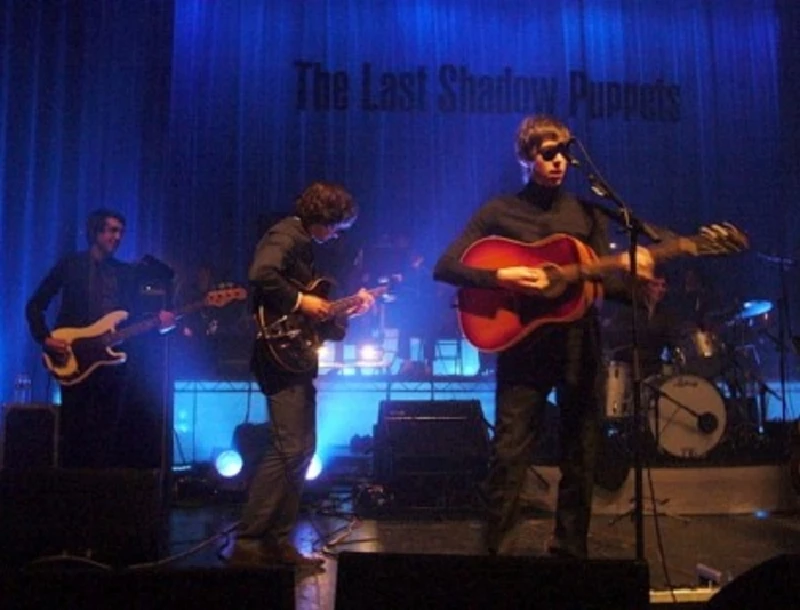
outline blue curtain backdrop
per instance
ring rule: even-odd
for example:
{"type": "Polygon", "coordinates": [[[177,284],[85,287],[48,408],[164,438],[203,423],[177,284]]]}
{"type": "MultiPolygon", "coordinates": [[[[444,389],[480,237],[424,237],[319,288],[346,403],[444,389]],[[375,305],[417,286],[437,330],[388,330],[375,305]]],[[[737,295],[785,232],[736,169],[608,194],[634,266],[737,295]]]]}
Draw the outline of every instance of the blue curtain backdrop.
{"type": "MultiPolygon", "coordinates": [[[[797,8],[770,0],[732,0],[721,4],[694,0],[562,2],[557,5],[518,1],[452,0],[366,3],[352,0],[133,1],[6,0],[0,7],[0,215],[3,341],[0,345],[0,396],[7,397],[15,372],[34,372],[35,391],[41,396],[46,381],[23,319],[24,300],[61,253],[84,245],[83,221],[88,211],[102,205],[119,208],[130,221],[121,256],[130,260],[149,253],[181,269],[190,261],[210,260],[225,279],[242,280],[261,223],[285,210],[307,182],[322,178],[346,183],[363,206],[357,228],[338,248],[346,251],[389,231],[407,233],[431,262],[483,199],[518,188],[521,174],[513,156],[513,132],[523,115],[545,111],[566,119],[610,183],[640,215],[686,232],[705,222],[728,219],[749,230],[755,250],[792,256],[798,247],[794,192],[797,185],[797,65],[797,8]]],[[[776,298],[778,271],[752,254],[709,264],[728,290],[743,297],[776,298]]],[[[570,176],[571,187],[589,192],[580,175],[570,176]]]]}

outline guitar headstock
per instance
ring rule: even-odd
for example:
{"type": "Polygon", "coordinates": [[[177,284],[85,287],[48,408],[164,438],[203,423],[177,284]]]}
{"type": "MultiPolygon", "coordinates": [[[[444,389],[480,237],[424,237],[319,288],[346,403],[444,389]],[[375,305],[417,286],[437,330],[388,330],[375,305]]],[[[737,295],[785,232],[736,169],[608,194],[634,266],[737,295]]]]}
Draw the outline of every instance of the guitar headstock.
{"type": "Polygon", "coordinates": [[[746,234],[736,226],[730,223],[725,222],[712,224],[701,227],[695,239],[696,243],[701,254],[729,254],[741,252],[750,248],[749,240],[746,234]]]}
{"type": "Polygon", "coordinates": [[[747,250],[750,246],[748,237],[744,232],[732,224],[726,222],[707,225],[700,228],[695,236],[678,238],[677,243],[666,243],[680,252],[695,256],[707,256],[733,254],[747,250]]]}
{"type": "Polygon", "coordinates": [[[205,296],[203,302],[204,306],[211,307],[223,307],[235,301],[241,301],[247,299],[247,290],[242,287],[235,287],[231,285],[230,286],[216,289],[209,291],[205,296]]]}

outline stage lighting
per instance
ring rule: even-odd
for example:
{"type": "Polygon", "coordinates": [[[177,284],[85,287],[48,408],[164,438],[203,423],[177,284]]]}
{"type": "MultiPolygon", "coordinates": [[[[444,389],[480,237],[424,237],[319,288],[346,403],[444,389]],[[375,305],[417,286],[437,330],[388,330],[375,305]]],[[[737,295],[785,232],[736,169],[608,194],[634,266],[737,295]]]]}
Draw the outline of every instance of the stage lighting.
{"type": "Polygon", "coordinates": [[[305,479],[309,481],[314,480],[319,476],[322,470],[322,464],[319,456],[315,454],[312,458],[311,462],[308,467],[305,475],[305,479]]]}
{"type": "Polygon", "coordinates": [[[318,354],[320,365],[329,364],[335,362],[335,351],[334,346],[328,343],[323,343],[318,349],[318,354]]]}
{"type": "Polygon", "coordinates": [[[242,469],[243,463],[241,455],[236,451],[231,449],[223,451],[216,457],[214,464],[216,472],[223,478],[232,478],[238,476],[242,469]]]}
{"type": "Polygon", "coordinates": [[[359,347],[359,361],[366,363],[376,363],[382,361],[384,355],[382,347],[373,343],[367,343],[369,344],[364,344],[359,347]]]}

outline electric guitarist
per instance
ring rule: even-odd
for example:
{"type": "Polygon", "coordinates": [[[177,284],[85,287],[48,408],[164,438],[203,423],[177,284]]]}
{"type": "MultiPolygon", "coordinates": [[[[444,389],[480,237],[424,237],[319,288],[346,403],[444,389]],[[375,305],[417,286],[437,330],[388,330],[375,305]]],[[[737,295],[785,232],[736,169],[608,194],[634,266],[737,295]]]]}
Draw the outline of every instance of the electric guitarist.
{"type": "MultiPolygon", "coordinates": [[[[294,215],[281,220],[268,229],[257,244],[248,275],[260,332],[254,343],[252,371],[267,399],[272,438],[250,481],[248,501],[242,513],[241,528],[230,559],[232,563],[270,565],[287,564],[318,570],[323,561],[302,555],[290,542],[290,534],[295,525],[306,472],[314,453],[316,444],[316,391],[314,380],[317,374],[316,354],[311,353],[309,365],[290,370],[281,365],[281,358],[275,358],[275,341],[289,341],[307,325],[288,325],[285,333],[266,319],[264,312],[269,312],[273,321],[288,320],[300,316],[312,325],[327,323],[331,332],[344,336],[344,318],[337,320],[335,314],[349,315],[365,312],[374,302],[373,295],[361,289],[350,307],[340,313],[324,293],[315,293],[319,278],[315,263],[315,246],[335,239],[356,220],[357,210],[351,195],[340,185],[315,181],[295,200],[294,215]]],[[[312,343],[317,332],[311,331],[312,343]]]]}

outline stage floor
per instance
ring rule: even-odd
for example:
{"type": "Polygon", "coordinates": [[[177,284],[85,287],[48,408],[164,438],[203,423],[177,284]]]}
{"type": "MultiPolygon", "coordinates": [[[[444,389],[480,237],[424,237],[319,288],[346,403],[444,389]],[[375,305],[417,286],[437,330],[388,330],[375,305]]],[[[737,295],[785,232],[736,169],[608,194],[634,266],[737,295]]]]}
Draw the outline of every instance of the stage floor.
{"type": "MultiPolygon", "coordinates": [[[[702,564],[722,575],[723,584],[776,555],[800,552],[800,514],[704,515],[681,520],[664,516],[644,516],[646,557],[650,570],[651,600],[668,601],[670,586],[679,589],[679,599],[701,601],[714,593],[700,587],[698,565],[702,564]]],[[[482,554],[481,539],[482,525],[477,515],[444,515],[429,511],[388,518],[357,520],[346,513],[347,500],[343,495],[339,501],[326,500],[306,511],[295,535],[296,545],[305,552],[318,552],[325,556],[325,573],[297,580],[297,610],[331,610],[335,603],[337,555],[341,551],[474,555],[482,554]]],[[[235,523],[239,513],[237,504],[172,509],[171,518],[171,549],[173,553],[182,553],[235,523]]],[[[596,515],[593,519],[589,541],[590,557],[601,559],[626,559],[635,557],[634,523],[628,517],[613,521],[608,515],[596,515]]],[[[520,555],[542,555],[552,527],[552,516],[548,514],[530,514],[519,529],[519,544],[514,552],[520,555]]],[[[222,558],[229,550],[222,541],[180,560],[179,566],[225,567],[222,558]]]]}

